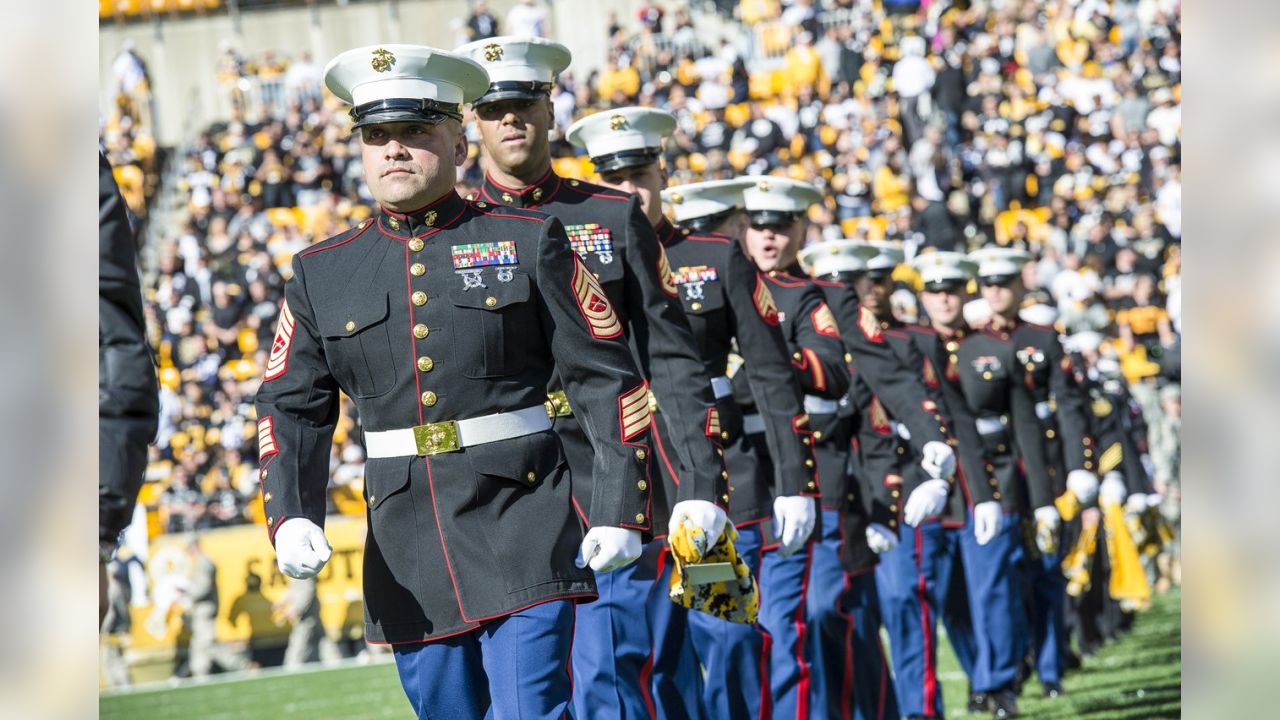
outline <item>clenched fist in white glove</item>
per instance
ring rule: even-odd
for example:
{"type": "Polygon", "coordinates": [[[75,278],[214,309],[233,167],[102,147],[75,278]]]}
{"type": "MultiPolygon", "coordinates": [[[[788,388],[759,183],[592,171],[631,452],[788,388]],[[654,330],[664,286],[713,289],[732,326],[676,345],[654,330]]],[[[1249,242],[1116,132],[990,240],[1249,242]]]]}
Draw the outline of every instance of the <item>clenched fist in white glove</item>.
{"type": "Polygon", "coordinates": [[[931,478],[940,478],[945,479],[953,476],[956,469],[956,463],[955,454],[952,448],[944,442],[936,441],[929,441],[922,447],[922,457],[920,465],[931,478]]]}
{"type": "Polygon", "coordinates": [[[1109,472],[1104,477],[1100,485],[1099,494],[1099,502],[1109,504],[1123,504],[1128,494],[1127,487],[1121,475],[1117,472],[1109,472]]]}
{"type": "Polygon", "coordinates": [[[324,566],[332,555],[332,549],[321,528],[306,518],[289,518],[275,532],[275,545],[278,566],[283,574],[296,579],[313,578],[324,566]]]}
{"type": "Polygon", "coordinates": [[[1050,505],[1034,509],[1034,516],[1038,525],[1042,525],[1051,531],[1056,531],[1061,523],[1061,517],[1056,507],[1050,505]]]}
{"type": "Polygon", "coordinates": [[[1132,493],[1127,498],[1125,505],[1126,512],[1131,513],[1136,513],[1140,514],[1146,511],[1149,506],[1148,497],[1145,493],[1132,493]]]}
{"type": "Polygon", "coordinates": [[[584,538],[576,562],[578,568],[590,567],[594,571],[604,573],[623,567],[638,559],[642,551],[641,536],[639,531],[623,528],[604,526],[598,526],[590,529],[584,538]]]}
{"type": "Polygon", "coordinates": [[[780,551],[784,557],[790,556],[802,547],[810,535],[816,522],[816,508],[814,498],[801,496],[785,496],[774,499],[773,535],[780,540],[780,551]]]}
{"type": "Polygon", "coordinates": [[[866,529],[865,534],[868,546],[872,551],[878,554],[882,554],[891,550],[897,546],[899,541],[897,534],[884,525],[876,523],[871,523],[866,529]]]}
{"type": "Polygon", "coordinates": [[[1099,481],[1095,474],[1087,470],[1077,469],[1069,472],[1066,479],[1066,486],[1076,497],[1082,506],[1087,506],[1093,504],[1097,497],[1099,489],[1099,481]]]}
{"type": "Polygon", "coordinates": [[[950,488],[946,480],[932,479],[924,482],[911,493],[904,506],[903,513],[903,520],[908,526],[916,527],[928,517],[939,514],[945,507],[950,488]]]}
{"type": "Polygon", "coordinates": [[[989,501],[976,504],[973,509],[974,527],[974,534],[976,541],[980,546],[989,543],[996,535],[1002,526],[1003,512],[1000,503],[996,501],[989,501]]]}
{"type": "Polygon", "coordinates": [[[727,515],[723,509],[713,503],[703,500],[688,500],[678,502],[672,509],[668,527],[669,537],[675,535],[683,523],[702,531],[705,545],[698,547],[699,555],[704,555],[719,541],[727,522],[727,515]]]}

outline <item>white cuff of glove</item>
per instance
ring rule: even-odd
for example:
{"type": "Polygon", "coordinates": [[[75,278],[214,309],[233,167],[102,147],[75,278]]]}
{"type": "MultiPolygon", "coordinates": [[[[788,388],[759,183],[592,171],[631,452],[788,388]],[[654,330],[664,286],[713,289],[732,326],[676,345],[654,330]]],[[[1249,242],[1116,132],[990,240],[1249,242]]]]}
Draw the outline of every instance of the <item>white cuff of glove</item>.
{"type": "Polygon", "coordinates": [[[596,526],[588,531],[581,545],[576,563],[577,567],[582,568],[589,566],[594,571],[604,573],[623,567],[639,558],[642,551],[640,531],[623,528],[604,526],[596,526]]]}
{"type": "Polygon", "coordinates": [[[976,541],[980,545],[985,545],[991,541],[1001,529],[1003,518],[1003,509],[998,501],[989,501],[976,504],[973,509],[974,525],[973,529],[976,541]]]}
{"type": "Polygon", "coordinates": [[[780,543],[780,551],[784,557],[789,556],[801,548],[809,537],[816,522],[816,506],[814,498],[802,496],[786,496],[776,498],[774,502],[774,511],[773,530],[780,543]]]}
{"type": "Polygon", "coordinates": [[[1149,507],[1148,496],[1144,493],[1132,493],[1127,498],[1125,505],[1125,511],[1132,513],[1142,513],[1149,507]]]}
{"type": "Polygon", "coordinates": [[[303,579],[313,577],[322,569],[332,555],[332,549],[321,528],[306,518],[290,518],[279,527],[274,536],[278,567],[284,575],[297,579],[303,579]]]}
{"type": "Polygon", "coordinates": [[[932,479],[924,482],[911,493],[904,506],[903,515],[904,522],[909,526],[916,527],[927,518],[941,513],[945,507],[950,488],[949,482],[941,479],[932,479]]]}
{"type": "Polygon", "coordinates": [[[1035,508],[1034,516],[1037,523],[1046,525],[1051,529],[1055,529],[1060,525],[1061,517],[1058,511],[1053,505],[1035,508]]]}
{"type": "Polygon", "coordinates": [[[1128,494],[1127,487],[1121,475],[1117,472],[1109,472],[1104,476],[1099,488],[1099,502],[1111,504],[1123,504],[1128,494]]]}
{"type": "Polygon", "coordinates": [[[922,457],[920,465],[931,478],[938,478],[945,479],[953,476],[956,469],[956,463],[955,454],[952,448],[944,442],[936,441],[929,441],[922,447],[922,457]]]}
{"type": "Polygon", "coordinates": [[[876,523],[872,523],[866,529],[865,534],[868,546],[875,553],[880,554],[887,552],[896,547],[899,541],[897,534],[884,525],[876,523]]]}
{"type": "Polygon", "coordinates": [[[1095,474],[1087,470],[1077,469],[1068,473],[1066,481],[1067,488],[1073,493],[1081,504],[1085,506],[1092,505],[1097,498],[1099,487],[1099,481],[1095,474]]]}
{"type": "Polygon", "coordinates": [[[675,535],[683,523],[701,531],[705,540],[705,546],[699,548],[701,555],[712,549],[719,540],[727,523],[727,515],[724,510],[715,504],[704,500],[685,500],[677,503],[672,509],[668,527],[669,536],[675,535]]]}

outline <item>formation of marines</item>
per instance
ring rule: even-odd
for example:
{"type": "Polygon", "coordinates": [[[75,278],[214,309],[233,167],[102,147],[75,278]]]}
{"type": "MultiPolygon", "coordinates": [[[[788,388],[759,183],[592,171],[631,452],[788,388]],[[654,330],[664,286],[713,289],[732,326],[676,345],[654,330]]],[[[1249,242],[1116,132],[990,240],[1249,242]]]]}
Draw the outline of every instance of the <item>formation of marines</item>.
{"type": "Polygon", "coordinates": [[[414,45],[383,45],[344,51],[325,68],[328,89],[350,105],[366,182],[380,207],[372,219],[296,254],[257,406],[262,488],[269,532],[283,573],[313,577],[332,552],[323,534],[329,451],[341,392],[355,402],[363,428],[369,527],[364,566],[366,638],[391,645],[405,692],[419,717],[818,718],[942,717],[936,662],[940,621],[971,684],[970,709],[1015,717],[1021,684],[1032,674],[1055,696],[1071,654],[1066,632],[1111,633],[1132,608],[1106,592],[1111,534],[1124,530],[1126,497],[1149,493],[1132,403],[1095,373],[1097,342],[1081,336],[1065,347],[1054,330],[1020,320],[1026,253],[1000,248],[905,257],[891,244],[836,239],[803,245],[817,188],[785,177],[753,176],[668,187],[661,156],[676,118],[649,107],[616,108],[581,118],[565,135],[594,162],[600,184],[560,177],[550,163],[551,85],[572,59],[565,46],[539,38],[497,37],[445,51],[414,45]],[[473,111],[487,170],[483,184],[465,198],[455,190],[456,169],[466,159],[465,106],[473,111]],[[895,318],[889,298],[904,267],[919,273],[927,324],[908,326],[895,318]],[[971,326],[962,312],[977,286],[990,317],[971,326]],[[1063,560],[1073,553],[1078,573],[1070,587],[1063,560]],[[1122,520],[1099,524],[1093,504],[1122,520]]]}

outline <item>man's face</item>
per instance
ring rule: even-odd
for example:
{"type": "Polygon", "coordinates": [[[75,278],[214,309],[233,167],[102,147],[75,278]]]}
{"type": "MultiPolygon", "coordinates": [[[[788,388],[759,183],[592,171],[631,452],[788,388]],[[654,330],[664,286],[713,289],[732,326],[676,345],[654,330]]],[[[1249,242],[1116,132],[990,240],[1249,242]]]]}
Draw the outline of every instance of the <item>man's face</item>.
{"type": "Polygon", "coordinates": [[[643,209],[651,224],[656,225],[662,216],[660,193],[666,182],[666,173],[657,162],[636,166],[632,166],[604,172],[600,174],[601,183],[606,186],[636,195],[640,199],[643,209]]]}
{"type": "Polygon", "coordinates": [[[732,213],[719,224],[713,231],[740,241],[745,235],[750,226],[750,222],[746,213],[740,210],[732,213]]]}
{"type": "Polygon", "coordinates": [[[869,273],[858,273],[853,282],[853,286],[858,297],[860,305],[879,318],[887,317],[891,312],[891,306],[889,300],[892,278],[888,274],[878,277],[874,277],[869,273]]]}
{"type": "Polygon", "coordinates": [[[984,280],[980,282],[982,296],[988,303],[993,313],[1010,319],[1015,315],[1023,294],[1023,288],[1021,280],[1015,277],[1007,280],[1002,280],[999,284],[984,280]]]}
{"type": "Polygon", "coordinates": [[[435,125],[416,122],[388,123],[360,127],[362,159],[365,179],[374,198],[384,207],[393,211],[406,212],[421,208],[454,187],[457,167],[466,159],[466,145],[460,123],[452,118],[435,125]]]}
{"type": "Polygon", "coordinates": [[[742,237],[743,248],[760,270],[766,272],[783,269],[792,265],[798,252],[803,232],[803,224],[798,219],[785,225],[763,225],[750,223],[742,237]]]}
{"type": "Polygon", "coordinates": [[[954,327],[959,324],[964,302],[964,296],[963,287],[938,291],[925,291],[921,293],[921,301],[932,323],[939,326],[954,327]]]}
{"type": "Polygon", "coordinates": [[[491,161],[500,171],[518,177],[524,177],[532,173],[541,173],[549,163],[549,131],[554,123],[550,99],[542,98],[537,100],[512,99],[485,104],[474,108],[483,146],[491,161]]]}

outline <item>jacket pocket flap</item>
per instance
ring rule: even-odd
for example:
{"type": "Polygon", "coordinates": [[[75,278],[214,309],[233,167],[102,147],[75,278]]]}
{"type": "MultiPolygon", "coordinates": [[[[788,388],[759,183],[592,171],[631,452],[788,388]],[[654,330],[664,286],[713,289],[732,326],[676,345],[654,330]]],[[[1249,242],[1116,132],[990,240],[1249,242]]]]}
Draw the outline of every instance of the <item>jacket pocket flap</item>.
{"type": "Polygon", "coordinates": [[[514,304],[525,302],[530,298],[530,281],[527,274],[515,272],[509,281],[503,282],[491,277],[485,278],[485,286],[466,289],[455,288],[451,290],[451,300],[458,307],[492,311],[497,311],[514,304]]]}
{"type": "Polygon", "coordinates": [[[319,324],[322,335],[327,338],[338,338],[355,336],[367,328],[382,322],[387,319],[389,312],[389,297],[385,293],[367,296],[355,295],[350,305],[322,313],[317,313],[320,317],[319,324]]]}

